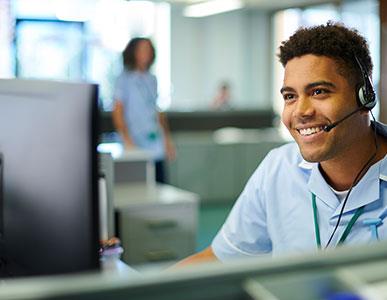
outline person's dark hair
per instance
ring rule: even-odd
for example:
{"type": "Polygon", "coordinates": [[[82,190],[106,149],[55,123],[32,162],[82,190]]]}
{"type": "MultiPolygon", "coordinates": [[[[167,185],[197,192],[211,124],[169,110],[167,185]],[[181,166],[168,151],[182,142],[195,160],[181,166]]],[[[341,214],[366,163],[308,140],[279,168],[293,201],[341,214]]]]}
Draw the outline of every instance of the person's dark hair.
{"type": "Polygon", "coordinates": [[[122,54],[124,67],[129,70],[134,70],[136,67],[135,52],[139,43],[143,41],[145,41],[149,43],[151,47],[152,51],[152,57],[147,68],[148,69],[150,68],[154,61],[156,56],[156,53],[153,45],[150,39],[141,37],[137,37],[132,39],[131,39],[124,50],[122,54]]]}
{"type": "Polygon", "coordinates": [[[360,69],[355,59],[355,55],[368,72],[368,74],[371,78],[373,66],[367,42],[355,29],[349,29],[342,24],[329,21],[326,25],[322,25],[306,28],[301,28],[294,33],[288,40],[282,42],[279,48],[280,51],[278,55],[280,61],[284,67],[290,59],[308,54],[330,57],[336,61],[338,65],[338,73],[348,79],[350,84],[357,85],[361,84],[363,80],[360,69]]]}

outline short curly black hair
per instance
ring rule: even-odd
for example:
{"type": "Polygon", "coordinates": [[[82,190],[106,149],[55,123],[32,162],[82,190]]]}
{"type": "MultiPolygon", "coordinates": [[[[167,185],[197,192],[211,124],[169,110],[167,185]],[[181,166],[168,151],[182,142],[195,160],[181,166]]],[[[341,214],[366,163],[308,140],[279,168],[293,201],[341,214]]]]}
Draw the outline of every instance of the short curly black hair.
{"type": "Polygon", "coordinates": [[[133,70],[136,69],[136,61],[135,54],[137,47],[140,42],[144,41],[148,42],[151,48],[152,52],[152,57],[149,63],[148,68],[149,69],[154,62],[155,61],[156,53],[155,49],[152,42],[149,38],[140,37],[136,37],[132,39],[131,39],[125,48],[122,54],[124,67],[129,70],[133,70]]]}
{"type": "Polygon", "coordinates": [[[338,65],[338,73],[347,78],[351,84],[358,85],[362,83],[363,79],[361,71],[356,61],[355,56],[356,56],[371,78],[373,66],[367,42],[364,37],[361,36],[356,29],[349,29],[342,24],[329,21],[326,25],[322,25],[306,28],[301,28],[294,33],[288,40],[282,42],[279,48],[280,51],[278,55],[281,64],[285,67],[288,61],[294,58],[309,54],[329,57],[335,60],[338,65]]]}

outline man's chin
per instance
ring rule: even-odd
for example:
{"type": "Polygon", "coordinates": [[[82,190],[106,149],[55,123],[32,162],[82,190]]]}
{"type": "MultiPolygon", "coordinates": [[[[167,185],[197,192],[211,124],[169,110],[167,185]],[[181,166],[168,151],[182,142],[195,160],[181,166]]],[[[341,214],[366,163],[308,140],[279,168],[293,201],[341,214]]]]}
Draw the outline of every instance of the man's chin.
{"type": "Polygon", "coordinates": [[[324,160],[323,156],[321,154],[313,153],[306,153],[305,151],[301,151],[301,154],[304,160],[308,162],[313,163],[320,162],[324,160]]]}
{"type": "Polygon", "coordinates": [[[303,156],[304,160],[310,163],[316,163],[321,161],[317,159],[314,159],[306,157],[303,156]]]}

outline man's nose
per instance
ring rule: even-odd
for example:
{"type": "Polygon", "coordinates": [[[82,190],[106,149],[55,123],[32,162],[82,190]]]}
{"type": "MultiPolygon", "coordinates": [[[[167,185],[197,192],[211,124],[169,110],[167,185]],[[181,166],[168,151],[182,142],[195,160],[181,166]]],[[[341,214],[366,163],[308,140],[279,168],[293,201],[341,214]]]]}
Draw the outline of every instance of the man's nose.
{"type": "Polygon", "coordinates": [[[299,96],[298,101],[297,99],[296,107],[294,113],[295,116],[299,118],[303,118],[313,116],[313,115],[315,112],[315,110],[313,104],[309,98],[305,96],[299,96]]]}

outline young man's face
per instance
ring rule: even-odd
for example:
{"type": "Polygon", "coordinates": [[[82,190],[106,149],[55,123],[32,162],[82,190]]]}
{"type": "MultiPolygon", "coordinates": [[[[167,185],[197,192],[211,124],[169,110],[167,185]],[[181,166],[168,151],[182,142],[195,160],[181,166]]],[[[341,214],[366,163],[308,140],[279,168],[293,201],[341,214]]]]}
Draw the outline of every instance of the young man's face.
{"type": "Polygon", "coordinates": [[[344,77],[337,72],[337,63],[332,59],[327,57],[308,54],[300,57],[293,58],[286,64],[282,93],[284,101],[284,107],[282,115],[282,120],[296,141],[305,160],[312,162],[321,162],[347,155],[356,143],[356,129],[360,122],[360,113],[354,115],[341,123],[329,132],[322,131],[325,126],[339,120],[357,108],[355,90],[344,77]]]}

